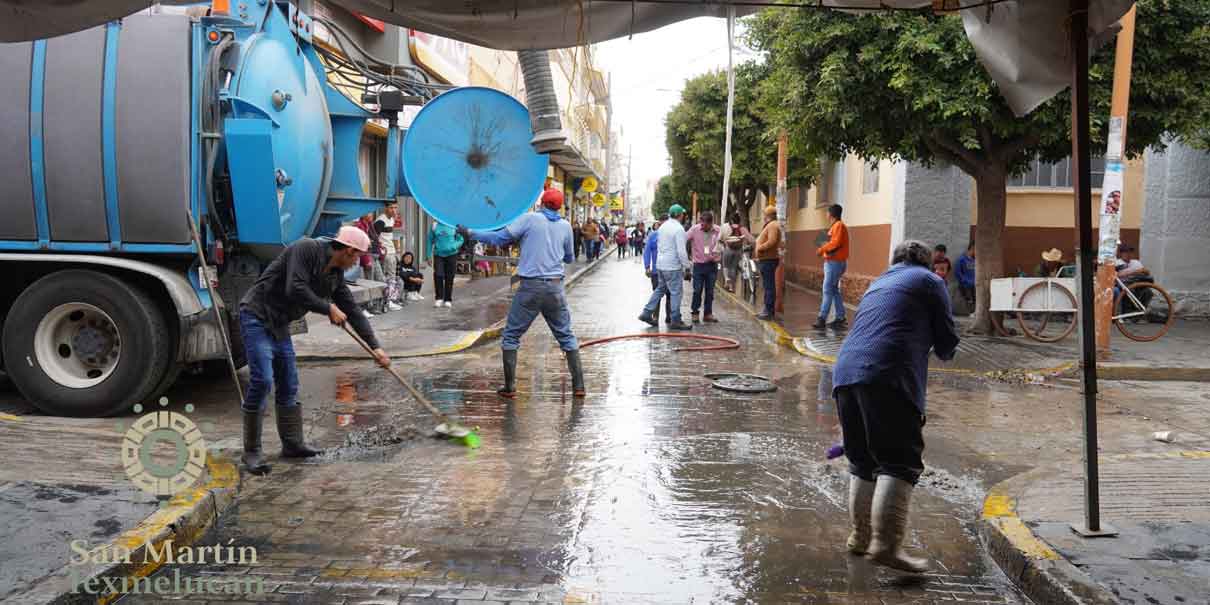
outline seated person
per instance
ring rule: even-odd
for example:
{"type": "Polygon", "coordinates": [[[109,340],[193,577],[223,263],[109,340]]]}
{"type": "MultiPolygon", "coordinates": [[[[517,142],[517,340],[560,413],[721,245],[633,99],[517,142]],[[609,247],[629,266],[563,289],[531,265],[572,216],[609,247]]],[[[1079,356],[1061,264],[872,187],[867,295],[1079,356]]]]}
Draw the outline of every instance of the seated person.
{"type": "Polygon", "coordinates": [[[424,300],[420,293],[424,280],[423,274],[418,269],[415,265],[414,256],[413,252],[405,252],[397,269],[397,276],[403,286],[405,300],[414,301],[424,300]]]}
{"type": "Polygon", "coordinates": [[[952,271],[952,266],[951,261],[947,258],[942,257],[941,259],[934,258],[932,265],[933,272],[944,280],[948,282],[948,276],[952,271]]]}
{"type": "MultiPolygon", "coordinates": [[[[1118,248],[1118,256],[1115,262],[1115,267],[1118,279],[1128,287],[1136,283],[1153,281],[1151,274],[1142,263],[1138,260],[1136,250],[1131,244],[1120,244],[1118,248]]],[[[1135,291],[1141,301],[1145,307],[1150,301],[1152,290],[1148,288],[1135,291]]],[[[1115,299],[1121,292],[1121,286],[1115,284],[1114,289],[1115,299]]],[[[1122,308],[1127,308],[1124,304],[1122,308]]]]}
{"type": "Polygon", "coordinates": [[[1042,262],[1035,268],[1035,277],[1056,277],[1063,266],[1063,252],[1057,248],[1053,248],[1048,251],[1041,252],[1042,262]]]}

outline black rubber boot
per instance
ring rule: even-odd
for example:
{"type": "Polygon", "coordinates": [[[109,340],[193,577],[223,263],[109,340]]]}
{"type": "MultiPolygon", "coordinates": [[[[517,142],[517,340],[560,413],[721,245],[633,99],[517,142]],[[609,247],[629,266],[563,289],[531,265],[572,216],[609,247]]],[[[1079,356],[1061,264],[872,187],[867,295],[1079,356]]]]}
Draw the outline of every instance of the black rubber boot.
{"type": "Polygon", "coordinates": [[[515,397],[516,393],[516,371],[518,350],[502,350],[502,354],[504,377],[504,385],[497,392],[500,396],[511,399],[515,397]]]}
{"type": "Polygon", "coordinates": [[[263,421],[263,413],[259,411],[251,411],[243,410],[243,441],[244,453],[241,460],[249,473],[256,475],[265,475],[271,471],[271,466],[264,461],[261,441],[263,421]]]}
{"type": "Polygon", "coordinates": [[[308,458],[323,454],[322,450],[314,449],[306,445],[304,441],[302,411],[301,404],[292,406],[276,406],[276,413],[277,428],[282,444],[282,456],[288,458],[308,458]]]}
{"type": "Polygon", "coordinates": [[[586,391],[580,355],[578,350],[566,351],[565,354],[569,371],[572,377],[572,387],[573,397],[578,398],[582,398],[586,396],[586,391]]]}

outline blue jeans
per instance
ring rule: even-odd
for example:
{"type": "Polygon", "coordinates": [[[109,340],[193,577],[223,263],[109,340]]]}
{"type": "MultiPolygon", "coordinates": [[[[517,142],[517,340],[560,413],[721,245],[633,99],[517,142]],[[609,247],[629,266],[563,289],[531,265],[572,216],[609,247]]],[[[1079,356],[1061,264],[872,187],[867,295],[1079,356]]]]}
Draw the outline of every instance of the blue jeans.
{"type": "Polygon", "coordinates": [[[298,379],[294,351],[291,338],[276,339],[259,318],[247,310],[241,309],[239,314],[241,334],[250,372],[250,383],[241,407],[246,411],[260,411],[264,409],[270,389],[274,390],[276,405],[284,407],[297,405],[298,379]]]}
{"type": "Polygon", "coordinates": [[[758,267],[762,278],[762,282],[764,309],[764,314],[771,317],[774,316],[776,291],[776,271],[779,264],[779,259],[758,260],[758,267]]]}
{"type": "Polygon", "coordinates": [[[669,296],[669,307],[671,323],[680,323],[682,319],[680,309],[683,291],[683,271],[675,270],[667,271],[659,270],[659,285],[653,293],[643,311],[644,315],[651,316],[656,312],[662,298],[669,296]]]}
{"type": "Polygon", "coordinates": [[[553,281],[522,278],[520,284],[511,304],[502,336],[501,346],[502,350],[519,350],[520,341],[538,315],[542,315],[563,351],[574,351],[578,349],[578,342],[571,329],[571,317],[564,293],[563,280],[553,281]]]}
{"type": "Polygon", "coordinates": [[[718,264],[714,262],[695,263],[693,267],[692,280],[693,290],[691,304],[691,313],[697,313],[701,308],[707,316],[713,315],[712,310],[715,286],[718,273],[718,264]],[[704,294],[704,307],[703,304],[703,292],[704,294]]]}
{"type": "Polygon", "coordinates": [[[830,311],[834,306],[836,320],[845,320],[845,307],[839,287],[840,280],[847,268],[847,262],[827,260],[824,263],[824,277],[820,317],[826,321],[830,311]]]}

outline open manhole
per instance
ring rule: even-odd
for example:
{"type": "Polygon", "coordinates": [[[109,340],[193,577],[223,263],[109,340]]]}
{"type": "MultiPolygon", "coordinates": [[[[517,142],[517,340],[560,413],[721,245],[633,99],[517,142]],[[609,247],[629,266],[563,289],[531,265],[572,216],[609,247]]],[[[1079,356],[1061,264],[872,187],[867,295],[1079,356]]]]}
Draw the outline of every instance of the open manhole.
{"type": "Polygon", "coordinates": [[[769,378],[757,375],[737,373],[718,373],[716,374],[706,374],[705,377],[713,380],[712,386],[721,390],[744,393],[761,393],[777,391],[777,387],[769,378]]]}

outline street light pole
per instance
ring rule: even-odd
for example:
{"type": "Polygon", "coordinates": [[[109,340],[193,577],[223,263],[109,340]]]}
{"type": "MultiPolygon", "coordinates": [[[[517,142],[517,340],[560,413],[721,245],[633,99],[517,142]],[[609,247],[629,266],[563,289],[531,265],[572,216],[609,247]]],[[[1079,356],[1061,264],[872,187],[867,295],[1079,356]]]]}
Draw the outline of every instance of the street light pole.
{"type": "Polygon", "coordinates": [[[1117,535],[1113,529],[1101,524],[1099,506],[1099,481],[1097,431],[1097,375],[1094,278],[1096,249],[1092,238],[1092,211],[1090,172],[1090,159],[1088,10],[1089,0],[1070,0],[1069,42],[1073,68],[1071,89],[1072,153],[1076,217],[1079,235],[1078,268],[1080,300],[1079,308],[1080,344],[1083,397],[1085,480],[1085,521],[1083,525],[1072,523],[1071,528],[1080,535],[1089,537],[1117,535]]]}

